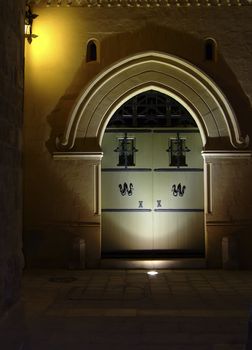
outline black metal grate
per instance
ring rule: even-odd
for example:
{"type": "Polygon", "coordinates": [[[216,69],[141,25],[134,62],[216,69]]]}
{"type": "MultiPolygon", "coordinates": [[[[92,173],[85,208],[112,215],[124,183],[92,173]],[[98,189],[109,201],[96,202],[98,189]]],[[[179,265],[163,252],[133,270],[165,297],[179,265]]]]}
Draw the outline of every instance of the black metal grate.
{"type": "Polygon", "coordinates": [[[135,96],[123,104],[115,113],[109,122],[108,127],[195,127],[196,123],[188,111],[177,101],[169,96],[153,90],[151,90],[135,96]]]}

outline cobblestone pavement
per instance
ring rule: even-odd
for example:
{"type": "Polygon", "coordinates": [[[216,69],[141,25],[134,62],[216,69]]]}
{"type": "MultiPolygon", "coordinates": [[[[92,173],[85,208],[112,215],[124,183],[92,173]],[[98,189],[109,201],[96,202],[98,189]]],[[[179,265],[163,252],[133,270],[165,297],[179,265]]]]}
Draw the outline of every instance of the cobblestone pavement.
{"type": "Polygon", "coordinates": [[[157,276],[149,276],[145,270],[92,270],[74,271],[52,270],[35,270],[24,272],[22,302],[18,305],[1,321],[1,350],[94,350],[98,349],[109,350],[119,349],[155,350],[163,349],[180,350],[241,350],[246,348],[250,305],[252,304],[252,271],[194,270],[159,270],[157,276]]]}

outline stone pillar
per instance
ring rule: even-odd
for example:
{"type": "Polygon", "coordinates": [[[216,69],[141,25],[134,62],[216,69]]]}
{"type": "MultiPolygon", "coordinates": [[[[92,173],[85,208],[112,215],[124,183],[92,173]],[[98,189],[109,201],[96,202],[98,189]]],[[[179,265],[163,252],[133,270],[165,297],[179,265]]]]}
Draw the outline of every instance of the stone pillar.
{"type": "Polygon", "coordinates": [[[224,258],[225,268],[251,268],[252,266],[250,247],[252,243],[252,239],[250,234],[252,227],[252,223],[250,215],[252,210],[251,187],[250,183],[252,175],[252,164],[251,151],[225,151],[203,152],[205,163],[205,216],[206,238],[206,252],[207,266],[210,268],[222,268],[224,258]],[[228,242],[225,241],[225,237],[228,237],[228,242]],[[222,249],[224,243],[224,249],[222,249]]]}
{"type": "Polygon", "coordinates": [[[24,22],[25,0],[10,0],[0,3],[0,30],[1,34],[0,39],[0,79],[1,83],[0,88],[0,315],[11,305],[15,303],[19,298],[21,275],[23,266],[22,245],[22,136],[23,102],[24,30],[24,22]]]}

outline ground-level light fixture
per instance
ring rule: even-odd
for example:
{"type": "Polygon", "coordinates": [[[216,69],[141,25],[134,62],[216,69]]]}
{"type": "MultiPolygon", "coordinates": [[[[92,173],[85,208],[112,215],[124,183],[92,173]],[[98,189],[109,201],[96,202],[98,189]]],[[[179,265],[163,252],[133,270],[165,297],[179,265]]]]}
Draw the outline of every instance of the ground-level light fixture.
{"type": "Polygon", "coordinates": [[[151,276],[154,276],[158,274],[158,272],[154,270],[150,270],[152,271],[148,271],[147,274],[151,276]]]}
{"type": "Polygon", "coordinates": [[[25,18],[25,26],[24,30],[25,34],[25,39],[26,37],[28,41],[31,45],[32,40],[38,36],[32,33],[33,20],[39,15],[32,13],[31,7],[28,5],[26,5],[25,18]]]}

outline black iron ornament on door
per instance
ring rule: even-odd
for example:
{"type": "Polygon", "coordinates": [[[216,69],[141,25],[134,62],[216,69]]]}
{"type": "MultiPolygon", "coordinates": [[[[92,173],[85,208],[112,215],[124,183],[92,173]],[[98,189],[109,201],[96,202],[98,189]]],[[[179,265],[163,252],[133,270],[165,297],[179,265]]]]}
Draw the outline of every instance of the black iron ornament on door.
{"type": "Polygon", "coordinates": [[[129,166],[135,166],[134,154],[138,151],[135,147],[135,138],[131,137],[128,137],[126,131],[123,138],[118,138],[118,147],[113,151],[118,152],[119,156],[119,160],[117,166],[123,166],[126,168],[129,166]]]}
{"type": "Polygon", "coordinates": [[[129,184],[129,187],[128,185],[125,181],[123,185],[121,184],[119,184],[119,187],[118,185],[121,195],[124,196],[127,194],[129,195],[127,196],[132,196],[133,192],[133,190],[134,188],[132,183],[129,184]]]}
{"type": "Polygon", "coordinates": [[[190,149],[185,145],[186,139],[180,137],[179,131],[176,138],[171,138],[170,141],[170,145],[168,149],[167,148],[167,152],[170,152],[170,166],[175,166],[178,168],[182,166],[187,166],[186,161],[186,153],[190,151],[190,149]]]}
{"type": "Polygon", "coordinates": [[[186,187],[185,185],[182,186],[180,182],[177,186],[174,183],[172,186],[172,190],[173,196],[178,197],[176,196],[183,197],[184,193],[185,193],[186,187]]]}

